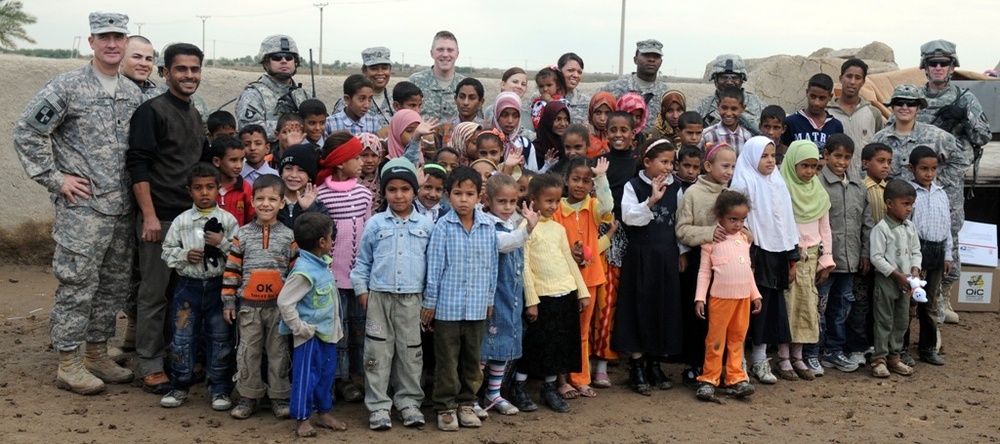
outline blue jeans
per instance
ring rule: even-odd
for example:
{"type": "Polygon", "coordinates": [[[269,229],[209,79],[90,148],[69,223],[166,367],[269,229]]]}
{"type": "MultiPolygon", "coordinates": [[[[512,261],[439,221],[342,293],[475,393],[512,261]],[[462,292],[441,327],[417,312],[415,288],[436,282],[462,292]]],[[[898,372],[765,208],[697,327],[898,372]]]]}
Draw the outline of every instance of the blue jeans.
{"type": "Polygon", "coordinates": [[[193,368],[199,343],[203,343],[207,360],[205,368],[208,388],[212,395],[222,394],[229,395],[233,388],[233,377],[235,360],[233,335],[231,326],[224,321],[221,295],[222,277],[204,280],[179,277],[173,300],[174,312],[174,334],[171,346],[171,381],[174,389],[187,390],[194,384],[193,368]]]}
{"type": "Polygon", "coordinates": [[[844,351],[847,340],[847,330],[846,326],[849,313],[854,299],[853,292],[853,273],[831,273],[828,280],[818,287],[821,300],[826,300],[825,311],[821,317],[821,339],[820,344],[825,344],[825,353],[830,354],[844,351]]]}

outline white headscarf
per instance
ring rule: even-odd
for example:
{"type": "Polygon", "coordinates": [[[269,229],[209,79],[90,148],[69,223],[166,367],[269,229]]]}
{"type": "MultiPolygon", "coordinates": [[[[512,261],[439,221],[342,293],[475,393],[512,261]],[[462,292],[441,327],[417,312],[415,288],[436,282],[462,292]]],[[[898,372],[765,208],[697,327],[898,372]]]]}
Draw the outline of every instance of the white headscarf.
{"type": "Polygon", "coordinates": [[[773,143],[767,136],[757,136],[748,140],[744,145],[737,160],[730,189],[744,193],[750,200],[751,208],[747,220],[747,225],[751,229],[755,243],[766,251],[781,252],[793,250],[797,244],[799,238],[793,212],[791,199],[786,185],[776,167],[767,177],[758,171],[758,166],[765,148],[773,143]]]}

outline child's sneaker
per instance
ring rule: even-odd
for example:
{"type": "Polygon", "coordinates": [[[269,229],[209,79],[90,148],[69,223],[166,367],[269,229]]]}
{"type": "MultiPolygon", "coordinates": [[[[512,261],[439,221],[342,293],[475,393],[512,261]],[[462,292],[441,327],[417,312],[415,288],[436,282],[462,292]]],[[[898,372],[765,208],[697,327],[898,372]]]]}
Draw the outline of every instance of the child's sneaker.
{"type": "Polygon", "coordinates": [[[403,408],[399,413],[404,426],[405,427],[421,427],[425,425],[425,419],[420,409],[416,406],[409,406],[403,408]]]}
{"type": "Polygon", "coordinates": [[[887,378],[891,375],[887,367],[884,359],[880,358],[871,363],[871,371],[873,376],[877,378],[887,378]]]}
{"type": "Polygon", "coordinates": [[[472,406],[463,405],[458,408],[458,424],[462,426],[462,427],[475,428],[481,427],[482,424],[480,419],[476,415],[472,406]]]}
{"type": "Polygon", "coordinates": [[[385,409],[380,409],[370,413],[369,420],[369,426],[371,430],[389,430],[392,426],[389,410],[385,409]]]}
{"type": "Polygon", "coordinates": [[[914,359],[909,353],[908,351],[904,351],[900,354],[899,358],[902,362],[904,364],[909,367],[912,367],[916,365],[916,361],[914,359]]]}
{"type": "Polygon", "coordinates": [[[713,385],[707,383],[703,383],[696,391],[696,397],[701,400],[706,401],[715,401],[715,389],[713,385]]]}
{"type": "Polygon", "coordinates": [[[175,408],[180,406],[187,400],[189,395],[188,391],[175,389],[170,391],[160,399],[160,403],[161,407],[168,408],[175,408]]]}
{"type": "Polygon", "coordinates": [[[232,407],[232,403],[231,399],[228,395],[224,394],[217,394],[212,396],[212,401],[211,405],[213,410],[218,411],[224,411],[228,410],[232,407]]]}
{"type": "Polygon", "coordinates": [[[258,405],[257,400],[253,398],[241,397],[237,404],[230,412],[231,416],[236,419],[246,419],[252,416],[256,412],[258,405]]]}
{"type": "Polygon", "coordinates": [[[498,412],[503,415],[507,416],[512,415],[519,413],[519,409],[511,403],[505,399],[499,396],[491,402],[486,408],[488,410],[492,409],[498,412]]]}
{"type": "Polygon", "coordinates": [[[742,381],[730,387],[730,391],[732,395],[737,398],[744,398],[754,394],[755,390],[754,386],[747,381],[742,381]]]}
{"type": "Polygon", "coordinates": [[[865,352],[851,352],[847,357],[847,359],[859,366],[865,365],[867,361],[866,360],[865,352]]]}
{"type": "Polygon", "coordinates": [[[439,412],[438,413],[437,427],[440,431],[455,431],[459,430],[459,424],[456,418],[456,410],[444,410],[439,412]]]}
{"type": "Polygon", "coordinates": [[[821,366],[829,368],[835,368],[842,372],[852,372],[858,370],[858,365],[844,355],[842,351],[825,355],[821,362],[821,366]]]}
{"type": "Polygon", "coordinates": [[[768,359],[752,365],[750,373],[760,382],[764,384],[775,384],[777,381],[777,377],[773,374],[768,359]]]}
{"type": "Polygon", "coordinates": [[[276,418],[281,419],[286,419],[290,418],[290,408],[288,399],[271,399],[272,403],[271,408],[272,412],[276,418]]]}
{"type": "Polygon", "coordinates": [[[473,405],[473,411],[476,417],[482,420],[488,419],[489,415],[487,411],[481,407],[481,406],[477,401],[473,405]]]}
{"type": "MultiPolygon", "coordinates": [[[[825,375],[825,371],[818,358],[819,357],[809,357],[802,360],[805,362],[806,366],[812,373],[814,377],[821,377],[825,375]]],[[[801,379],[801,373],[800,375],[801,379]]]]}

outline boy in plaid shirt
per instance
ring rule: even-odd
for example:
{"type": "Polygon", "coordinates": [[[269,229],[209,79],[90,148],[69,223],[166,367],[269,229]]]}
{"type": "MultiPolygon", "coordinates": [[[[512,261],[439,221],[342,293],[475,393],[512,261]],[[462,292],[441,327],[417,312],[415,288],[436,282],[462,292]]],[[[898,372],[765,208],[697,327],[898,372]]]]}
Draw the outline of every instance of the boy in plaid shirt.
{"type": "Polygon", "coordinates": [[[479,362],[486,320],[492,313],[498,270],[498,244],[496,232],[490,218],[477,208],[482,182],[481,175],[470,167],[459,167],[452,171],[445,184],[452,210],[442,217],[435,226],[427,249],[427,279],[420,319],[423,329],[433,328],[435,357],[437,361],[433,396],[434,407],[438,414],[438,429],[455,432],[460,427],[478,427],[482,424],[472,409],[483,377],[479,362]]]}

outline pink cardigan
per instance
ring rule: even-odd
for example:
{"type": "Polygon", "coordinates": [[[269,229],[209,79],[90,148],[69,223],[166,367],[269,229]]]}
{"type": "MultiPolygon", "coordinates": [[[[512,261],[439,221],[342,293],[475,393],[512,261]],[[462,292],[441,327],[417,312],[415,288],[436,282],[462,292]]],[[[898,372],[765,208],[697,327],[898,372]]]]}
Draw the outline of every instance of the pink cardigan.
{"type": "Polygon", "coordinates": [[[723,299],[741,299],[749,297],[753,300],[761,299],[761,295],[756,286],[750,259],[750,244],[744,234],[728,235],[725,241],[716,243],[706,243],[702,245],[701,262],[698,277],[695,300],[705,302],[711,284],[711,297],[723,299]]]}

